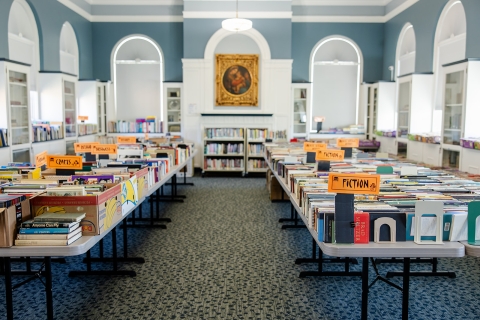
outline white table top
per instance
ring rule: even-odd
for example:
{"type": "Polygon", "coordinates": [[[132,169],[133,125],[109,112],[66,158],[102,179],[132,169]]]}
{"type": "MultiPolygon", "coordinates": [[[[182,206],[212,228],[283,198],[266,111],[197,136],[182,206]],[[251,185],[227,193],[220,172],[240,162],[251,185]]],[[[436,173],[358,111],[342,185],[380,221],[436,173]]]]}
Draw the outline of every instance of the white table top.
{"type": "Polygon", "coordinates": [[[461,244],[465,246],[465,254],[471,256],[480,257],[480,246],[477,246],[468,244],[468,241],[461,241],[461,244]]]}
{"type": "Polygon", "coordinates": [[[154,193],[158,188],[165,184],[168,180],[188,163],[188,161],[194,157],[197,151],[195,149],[189,158],[180,165],[175,166],[170,169],[169,173],[162,177],[162,180],[155,184],[144,197],[138,201],[137,205],[133,208],[121,219],[115,222],[111,227],[101,234],[96,236],[83,236],[78,240],[68,246],[15,246],[8,248],[0,248],[0,257],[36,257],[53,256],[57,257],[68,256],[76,256],[85,253],[89,250],[103,238],[121,222],[141,204],[145,201],[145,197],[147,197],[154,193]]]}
{"type": "MultiPolygon", "coordinates": [[[[477,251],[475,256],[480,256],[480,246],[477,247],[463,244],[458,242],[452,242],[446,241],[442,244],[436,245],[420,245],[410,241],[391,243],[379,243],[371,242],[368,244],[348,244],[326,243],[318,240],[318,235],[316,231],[308,226],[307,219],[302,213],[300,206],[289,192],[288,193],[292,204],[295,208],[299,216],[303,221],[314,239],[325,254],[338,257],[388,257],[403,258],[405,257],[418,258],[464,257],[465,253],[465,247],[469,246],[474,248],[467,248],[467,255],[469,251],[477,251]]],[[[273,173],[284,189],[288,188],[276,172],[273,173]]]]}

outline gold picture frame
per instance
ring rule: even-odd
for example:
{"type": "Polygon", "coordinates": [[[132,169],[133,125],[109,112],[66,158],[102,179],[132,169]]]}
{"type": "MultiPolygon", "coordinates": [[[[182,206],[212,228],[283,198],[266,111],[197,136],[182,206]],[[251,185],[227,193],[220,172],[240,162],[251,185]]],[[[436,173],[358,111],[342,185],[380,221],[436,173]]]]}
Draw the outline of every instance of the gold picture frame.
{"type": "Polygon", "coordinates": [[[258,61],[259,55],[255,54],[216,54],[216,106],[234,106],[251,107],[258,106],[258,61]]]}

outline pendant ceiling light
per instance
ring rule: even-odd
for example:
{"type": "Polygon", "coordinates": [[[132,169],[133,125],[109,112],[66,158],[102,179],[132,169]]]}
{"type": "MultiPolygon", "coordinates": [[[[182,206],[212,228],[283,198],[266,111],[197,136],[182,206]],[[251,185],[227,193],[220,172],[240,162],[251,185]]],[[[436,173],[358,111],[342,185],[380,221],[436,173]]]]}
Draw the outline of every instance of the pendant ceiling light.
{"type": "Polygon", "coordinates": [[[252,22],[251,20],[238,18],[238,0],[236,0],[236,17],[231,19],[227,19],[223,21],[222,22],[222,28],[229,31],[234,32],[244,31],[248,30],[252,28],[252,22]]]}

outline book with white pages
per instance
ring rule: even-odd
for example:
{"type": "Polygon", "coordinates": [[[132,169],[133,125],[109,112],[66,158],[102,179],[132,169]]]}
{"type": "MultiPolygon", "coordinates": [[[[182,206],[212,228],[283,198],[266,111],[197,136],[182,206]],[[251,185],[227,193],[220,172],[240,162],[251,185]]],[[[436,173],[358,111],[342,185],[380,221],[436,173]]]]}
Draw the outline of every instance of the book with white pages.
{"type": "Polygon", "coordinates": [[[82,233],[82,229],[83,228],[78,225],[76,229],[71,232],[67,234],[18,234],[17,237],[18,240],[68,240],[74,237],[78,234],[82,235],[80,234],[82,233]]]}
{"type": "Polygon", "coordinates": [[[34,239],[29,240],[25,239],[26,240],[20,239],[15,240],[15,245],[18,246],[67,246],[71,244],[82,237],[82,232],[78,233],[74,236],[69,239],[55,240],[32,240],[34,239]]]}

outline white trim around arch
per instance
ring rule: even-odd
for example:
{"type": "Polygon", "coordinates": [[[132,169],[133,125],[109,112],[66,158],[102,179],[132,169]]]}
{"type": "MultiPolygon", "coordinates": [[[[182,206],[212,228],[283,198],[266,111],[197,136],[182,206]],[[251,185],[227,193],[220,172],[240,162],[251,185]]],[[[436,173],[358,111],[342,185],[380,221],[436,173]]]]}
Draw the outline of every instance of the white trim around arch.
{"type": "Polygon", "coordinates": [[[110,62],[111,68],[111,74],[113,83],[114,91],[114,102],[115,118],[117,113],[117,94],[116,83],[117,85],[116,76],[116,57],[121,46],[129,41],[134,40],[143,40],[148,42],[155,47],[159,55],[160,79],[159,83],[160,83],[159,91],[160,95],[160,121],[163,121],[164,106],[163,97],[164,68],[164,60],[163,53],[160,46],[156,41],[149,37],[141,34],[133,34],[125,37],[119,40],[115,45],[112,50],[110,62]]]}
{"type": "MultiPolygon", "coordinates": [[[[395,79],[400,76],[401,76],[400,71],[400,59],[402,58],[402,54],[400,51],[402,47],[405,37],[406,34],[408,30],[413,29],[414,35],[416,40],[416,38],[415,29],[411,23],[407,22],[403,27],[399,35],[397,42],[396,50],[395,63],[395,79]]],[[[411,52],[408,53],[410,54],[415,54],[416,52],[416,42],[415,44],[415,51],[411,52]]]]}
{"type": "MultiPolygon", "coordinates": [[[[271,60],[271,55],[270,48],[266,40],[260,32],[253,28],[246,31],[240,32],[238,33],[249,37],[256,42],[260,50],[262,60],[271,60]]],[[[205,49],[204,56],[204,60],[209,60],[213,59],[216,47],[223,39],[235,33],[233,33],[224,29],[220,29],[212,35],[207,44],[205,49]]]]}

